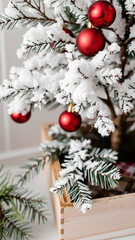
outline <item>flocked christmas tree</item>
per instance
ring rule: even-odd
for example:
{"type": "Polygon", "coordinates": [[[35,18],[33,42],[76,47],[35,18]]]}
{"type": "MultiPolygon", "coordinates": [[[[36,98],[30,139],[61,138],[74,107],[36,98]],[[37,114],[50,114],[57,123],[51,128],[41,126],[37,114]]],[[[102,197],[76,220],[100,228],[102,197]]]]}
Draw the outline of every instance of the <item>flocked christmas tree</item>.
{"type": "MultiPolygon", "coordinates": [[[[89,187],[85,180],[93,185],[99,185],[103,188],[115,187],[120,175],[118,170],[114,165],[117,159],[117,153],[121,148],[124,135],[133,129],[131,126],[133,124],[135,91],[135,76],[134,72],[135,66],[135,0],[112,0],[108,1],[82,0],[23,0],[21,1],[10,1],[5,11],[0,18],[0,24],[2,28],[27,27],[28,31],[24,35],[22,44],[20,48],[17,52],[18,58],[24,58],[24,66],[11,68],[9,80],[4,80],[2,86],[0,86],[0,100],[5,101],[9,100],[8,111],[14,121],[23,123],[29,119],[31,111],[34,107],[39,108],[55,101],[60,104],[69,105],[69,109],[61,114],[59,122],[61,127],[65,130],[71,132],[76,130],[80,127],[82,119],[86,123],[91,124],[104,139],[110,135],[110,149],[106,149],[95,147],[90,139],[82,139],[78,133],[69,134],[62,130],[57,125],[51,129],[51,134],[55,140],[42,145],[45,156],[59,156],[64,155],[63,169],[60,173],[61,176],[52,191],[60,195],[66,190],[77,207],[80,207],[84,213],[91,205],[91,195],[89,187]]],[[[29,168],[34,170],[35,164],[29,168]]],[[[41,163],[41,158],[37,163],[41,163]]],[[[27,179],[27,173],[24,178],[27,179]]]]}

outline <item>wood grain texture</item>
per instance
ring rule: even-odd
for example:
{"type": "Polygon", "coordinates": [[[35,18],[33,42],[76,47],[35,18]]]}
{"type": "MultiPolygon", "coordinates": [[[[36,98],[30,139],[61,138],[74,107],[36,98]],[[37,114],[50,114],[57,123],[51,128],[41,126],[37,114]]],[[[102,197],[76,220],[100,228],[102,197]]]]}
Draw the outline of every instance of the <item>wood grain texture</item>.
{"type": "MultiPolygon", "coordinates": [[[[52,201],[54,209],[55,217],[60,240],[78,240],[82,238],[91,237],[89,236],[97,237],[98,240],[109,239],[114,237],[118,237],[135,234],[135,193],[116,196],[97,199],[93,200],[93,205],[91,210],[87,212],[87,214],[83,214],[73,207],[73,204],[71,203],[69,195],[68,196],[65,192],[62,198],[57,197],[56,195],[52,194],[52,201]]],[[[55,186],[54,185],[59,176],[59,172],[61,169],[59,158],[51,164],[51,177],[47,176],[51,179],[51,186],[55,186]]],[[[48,134],[49,127],[50,125],[45,124],[42,128],[42,136],[44,140],[51,140],[51,138],[48,134]]]]}
{"type": "MultiPolygon", "coordinates": [[[[70,207],[64,209],[65,214],[64,215],[64,236],[65,236],[64,240],[77,239],[85,237],[99,235],[107,233],[110,233],[110,237],[112,237],[113,232],[117,232],[116,231],[135,228],[135,202],[135,194],[129,194],[125,196],[120,196],[110,197],[94,200],[93,201],[93,205],[91,211],[88,211],[86,215],[83,214],[74,208],[70,207]]],[[[132,231],[132,235],[134,233],[135,234],[135,229],[134,230],[134,232],[132,231]]]]}

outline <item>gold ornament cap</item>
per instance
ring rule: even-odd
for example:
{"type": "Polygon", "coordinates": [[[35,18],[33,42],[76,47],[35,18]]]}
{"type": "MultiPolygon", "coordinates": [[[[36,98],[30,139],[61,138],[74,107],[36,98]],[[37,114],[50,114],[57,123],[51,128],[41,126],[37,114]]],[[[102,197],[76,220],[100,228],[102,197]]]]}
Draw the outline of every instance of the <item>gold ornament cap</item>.
{"type": "Polygon", "coordinates": [[[88,22],[87,24],[87,28],[97,28],[91,24],[91,22],[88,22]]]}
{"type": "Polygon", "coordinates": [[[60,26],[63,28],[65,28],[65,23],[64,23],[60,26]]]}
{"type": "Polygon", "coordinates": [[[74,112],[74,106],[73,102],[71,102],[68,107],[68,110],[66,111],[70,112],[74,112]]]}

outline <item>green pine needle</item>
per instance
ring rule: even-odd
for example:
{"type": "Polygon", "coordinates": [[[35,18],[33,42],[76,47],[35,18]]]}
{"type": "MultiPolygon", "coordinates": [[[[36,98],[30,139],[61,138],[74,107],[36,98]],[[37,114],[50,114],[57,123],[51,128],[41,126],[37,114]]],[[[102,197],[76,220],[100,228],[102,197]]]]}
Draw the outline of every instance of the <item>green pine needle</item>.
{"type": "Polygon", "coordinates": [[[15,240],[27,240],[31,238],[32,237],[31,233],[31,229],[29,225],[29,222],[25,222],[25,216],[27,216],[27,220],[31,222],[35,222],[37,218],[39,225],[41,222],[44,223],[47,221],[48,212],[45,207],[47,203],[44,197],[40,197],[39,194],[35,195],[34,195],[26,189],[22,189],[21,187],[21,190],[19,185],[14,183],[13,178],[12,180],[10,171],[3,173],[3,169],[1,166],[0,171],[0,239],[11,239],[12,236],[15,240]]]}

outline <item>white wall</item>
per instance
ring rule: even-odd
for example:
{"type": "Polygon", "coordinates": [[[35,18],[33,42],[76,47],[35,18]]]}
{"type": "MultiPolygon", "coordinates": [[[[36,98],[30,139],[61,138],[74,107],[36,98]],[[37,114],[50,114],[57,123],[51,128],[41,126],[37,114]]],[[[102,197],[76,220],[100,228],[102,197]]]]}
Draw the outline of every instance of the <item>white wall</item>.
{"type": "MultiPolygon", "coordinates": [[[[61,113],[62,109],[62,108],[57,109],[49,112],[47,108],[41,111],[39,110],[35,110],[32,114],[32,116],[30,120],[26,123],[21,125],[22,124],[17,124],[12,121],[8,115],[7,112],[5,104],[1,103],[0,104],[0,154],[2,152],[19,149],[32,147],[36,146],[40,144],[40,127],[42,123],[47,122],[52,122],[57,121],[60,113],[61,113]]],[[[22,65],[22,64],[21,60],[18,60],[16,55],[16,51],[19,47],[22,41],[22,38],[24,31],[23,29],[16,29],[12,30],[8,30],[0,31],[0,81],[2,84],[2,80],[7,77],[8,78],[9,71],[11,66],[15,66],[22,65]]],[[[4,8],[5,7],[7,6],[8,0],[2,0],[4,1],[0,1],[0,14],[3,10],[2,9],[2,4],[4,8]]]]}

